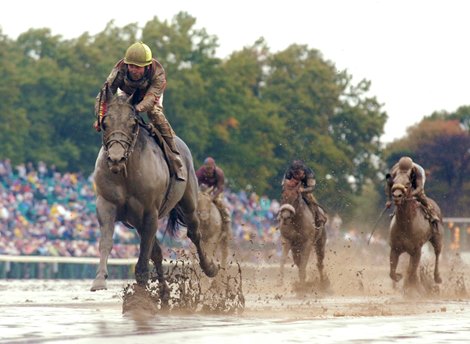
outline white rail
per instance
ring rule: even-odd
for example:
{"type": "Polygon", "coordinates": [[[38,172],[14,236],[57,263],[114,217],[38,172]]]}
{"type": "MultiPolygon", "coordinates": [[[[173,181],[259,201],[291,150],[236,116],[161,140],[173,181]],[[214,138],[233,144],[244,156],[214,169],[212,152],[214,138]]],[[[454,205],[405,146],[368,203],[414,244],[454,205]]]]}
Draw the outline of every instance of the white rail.
{"type": "MultiPolygon", "coordinates": [[[[87,257],[70,257],[48,256],[20,256],[4,255],[0,255],[0,262],[7,262],[30,263],[60,263],[83,264],[99,264],[99,258],[87,257]]],[[[136,264],[138,258],[131,258],[127,259],[121,258],[109,258],[108,261],[108,265],[127,265],[136,264]]]]}

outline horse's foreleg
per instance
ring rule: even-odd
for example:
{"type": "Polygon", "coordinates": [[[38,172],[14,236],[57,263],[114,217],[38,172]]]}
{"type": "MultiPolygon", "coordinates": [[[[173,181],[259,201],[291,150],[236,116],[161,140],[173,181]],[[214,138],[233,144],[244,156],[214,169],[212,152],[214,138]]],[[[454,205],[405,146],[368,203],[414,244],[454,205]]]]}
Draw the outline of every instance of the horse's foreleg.
{"type": "Polygon", "coordinates": [[[299,253],[299,260],[298,264],[299,274],[300,285],[302,286],[305,285],[306,279],[306,271],[311,251],[312,251],[312,243],[308,242],[304,246],[299,253]]]}
{"type": "Polygon", "coordinates": [[[410,255],[410,259],[407,274],[408,274],[406,282],[407,285],[413,287],[417,286],[418,278],[418,273],[417,273],[421,257],[421,248],[418,248],[414,254],[410,255]]]}
{"type": "Polygon", "coordinates": [[[401,274],[397,273],[396,274],[396,270],[398,265],[399,257],[401,253],[396,250],[392,248],[390,252],[390,275],[391,279],[395,282],[399,282],[401,280],[402,276],[401,274]]]}
{"type": "Polygon", "coordinates": [[[101,234],[99,242],[99,250],[100,256],[99,265],[97,269],[96,276],[93,282],[90,290],[94,291],[107,289],[107,285],[106,280],[108,276],[107,262],[113,246],[113,237],[116,214],[116,207],[112,204],[106,201],[102,197],[98,197],[96,206],[97,208],[97,215],[100,227],[100,232],[101,234]]]}
{"type": "Polygon", "coordinates": [[[221,259],[221,267],[225,269],[226,268],[228,253],[228,236],[226,233],[221,239],[220,243],[221,259]]]}
{"type": "Polygon", "coordinates": [[[144,214],[143,220],[142,227],[138,229],[141,238],[140,243],[140,248],[139,257],[135,269],[135,276],[136,280],[139,285],[146,285],[148,281],[150,276],[148,263],[152,252],[155,249],[154,246],[158,246],[155,241],[156,241],[156,234],[158,223],[158,215],[156,211],[144,214]]]}
{"type": "Polygon", "coordinates": [[[279,284],[282,285],[283,285],[284,277],[284,266],[287,259],[288,253],[290,249],[290,244],[286,241],[284,240],[283,239],[281,244],[282,246],[282,253],[280,261],[280,275],[279,284]]]}
{"type": "Polygon", "coordinates": [[[162,301],[162,305],[167,306],[169,301],[170,293],[169,288],[166,283],[163,267],[162,260],[163,262],[163,255],[159,243],[157,239],[155,239],[151,253],[151,259],[153,262],[156,270],[157,276],[159,283],[160,297],[162,301]]]}
{"type": "Polygon", "coordinates": [[[195,211],[190,213],[185,213],[185,217],[187,226],[187,235],[196,247],[200,263],[201,268],[205,274],[209,277],[213,277],[217,275],[218,269],[213,262],[208,260],[205,250],[201,247],[201,235],[199,229],[199,221],[197,217],[195,211]]]}
{"type": "Polygon", "coordinates": [[[317,260],[317,268],[319,272],[320,276],[320,280],[322,287],[328,280],[324,274],[324,265],[323,263],[325,255],[326,236],[326,232],[323,226],[322,233],[321,231],[322,235],[315,243],[315,249],[317,260]]]}
{"type": "Polygon", "coordinates": [[[442,281],[439,270],[439,257],[441,252],[442,246],[442,239],[441,230],[440,232],[439,230],[434,232],[430,240],[431,243],[434,249],[435,257],[434,277],[434,281],[437,283],[441,283],[442,281]]]}

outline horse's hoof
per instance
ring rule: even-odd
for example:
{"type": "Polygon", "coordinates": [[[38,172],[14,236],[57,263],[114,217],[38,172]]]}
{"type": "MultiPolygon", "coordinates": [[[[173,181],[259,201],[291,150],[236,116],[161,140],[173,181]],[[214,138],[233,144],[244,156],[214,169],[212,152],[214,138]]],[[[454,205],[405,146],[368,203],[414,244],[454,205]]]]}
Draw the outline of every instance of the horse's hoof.
{"type": "Polygon", "coordinates": [[[438,275],[436,275],[434,279],[435,283],[439,283],[438,284],[442,283],[442,280],[440,276],[438,275]]]}
{"type": "Polygon", "coordinates": [[[391,279],[395,282],[399,282],[402,278],[402,274],[397,273],[397,274],[392,275],[392,274],[390,275],[391,279]]]}
{"type": "Polygon", "coordinates": [[[207,276],[211,278],[216,276],[218,274],[219,268],[212,262],[206,266],[204,270],[204,267],[203,270],[206,275],[207,276]]]}
{"type": "Polygon", "coordinates": [[[330,289],[331,285],[331,283],[329,279],[327,278],[325,278],[321,280],[320,283],[322,290],[325,290],[326,291],[330,289]]]}
{"type": "Polygon", "coordinates": [[[92,284],[90,291],[106,290],[107,290],[107,284],[105,279],[95,279],[92,284]]]}

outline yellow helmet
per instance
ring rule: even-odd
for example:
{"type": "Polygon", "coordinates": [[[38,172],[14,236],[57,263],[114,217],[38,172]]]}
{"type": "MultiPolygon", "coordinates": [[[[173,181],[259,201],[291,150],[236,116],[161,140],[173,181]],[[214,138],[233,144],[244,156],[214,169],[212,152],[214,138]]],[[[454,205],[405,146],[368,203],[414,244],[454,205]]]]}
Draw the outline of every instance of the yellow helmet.
{"type": "Polygon", "coordinates": [[[142,42],[136,42],[129,47],[126,52],[124,59],[124,63],[129,64],[136,65],[140,67],[144,67],[152,63],[152,53],[150,49],[147,45],[142,42]]]}
{"type": "Polygon", "coordinates": [[[409,157],[406,156],[401,158],[400,159],[398,163],[399,170],[406,172],[412,169],[413,163],[412,159],[409,157]]]}

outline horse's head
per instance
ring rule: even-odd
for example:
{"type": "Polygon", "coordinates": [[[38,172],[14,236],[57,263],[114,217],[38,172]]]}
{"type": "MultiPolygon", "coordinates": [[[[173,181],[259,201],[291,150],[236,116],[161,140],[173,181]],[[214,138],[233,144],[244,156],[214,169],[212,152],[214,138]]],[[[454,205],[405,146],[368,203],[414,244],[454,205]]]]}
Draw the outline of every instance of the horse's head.
{"type": "Polygon", "coordinates": [[[126,162],[133,150],[139,130],[139,125],[135,110],[130,101],[129,97],[121,95],[116,95],[108,102],[107,113],[102,117],[101,123],[103,146],[107,154],[108,165],[111,171],[117,174],[124,170],[126,173],[126,162]]]}
{"type": "Polygon", "coordinates": [[[212,193],[213,188],[208,186],[204,184],[202,184],[199,189],[198,195],[198,199],[197,212],[200,222],[202,223],[210,221],[210,212],[212,200],[211,191],[212,193]]]}
{"type": "Polygon", "coordinates": [[[411,190],[412,186],[411,181],[409,174],[402,172],[398,172],[393,180],[393,183],[391,189],[391,193],[394,204],[397,205],[403,204],[406,199],[410,198],[411,190]]]}
{"type": "Polygon", "coordinates": [[[281,205],[278,212],[278,219],[283,222],[290,221],[296,213],[296,208],[298,205],[301,196],[299,192],[300,183],[294,179],[287,180],[287,178],[284,182],[281,199],[281,205]]]}

